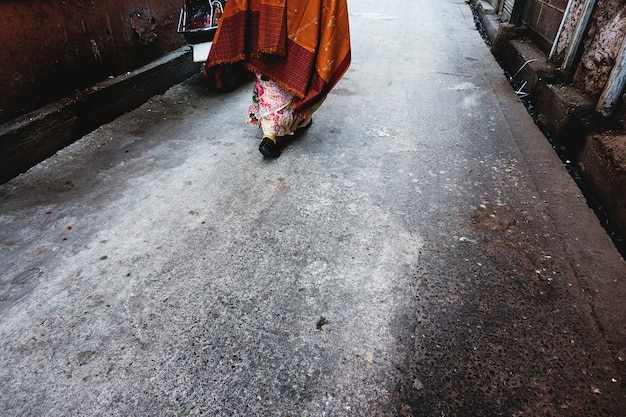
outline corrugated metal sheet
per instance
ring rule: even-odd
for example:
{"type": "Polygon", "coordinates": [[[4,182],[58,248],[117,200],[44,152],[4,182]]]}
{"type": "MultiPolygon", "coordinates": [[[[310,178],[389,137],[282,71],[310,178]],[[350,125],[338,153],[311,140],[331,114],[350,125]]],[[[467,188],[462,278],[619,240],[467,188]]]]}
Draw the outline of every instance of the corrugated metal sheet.
{"type": "Polygon", "coordinates": [[[503,20],[507,21],[510,19],[512,12],[514,6],[515,0],[502,0],[500,8],[500,13],[499,13],[503,20]]]}

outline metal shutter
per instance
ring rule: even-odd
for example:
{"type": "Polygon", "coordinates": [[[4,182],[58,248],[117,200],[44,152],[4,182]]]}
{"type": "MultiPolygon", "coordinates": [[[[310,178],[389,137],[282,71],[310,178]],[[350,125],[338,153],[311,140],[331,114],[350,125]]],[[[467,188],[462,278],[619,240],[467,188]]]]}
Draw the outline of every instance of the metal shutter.
{"type": "Polygon", "coordinates": [[[515,2],[515,0],[502,0],[501,4],[500,5],[500,11],[499,13],[501,17],[504,21],[508,21],[510,19],[515,2]]]}

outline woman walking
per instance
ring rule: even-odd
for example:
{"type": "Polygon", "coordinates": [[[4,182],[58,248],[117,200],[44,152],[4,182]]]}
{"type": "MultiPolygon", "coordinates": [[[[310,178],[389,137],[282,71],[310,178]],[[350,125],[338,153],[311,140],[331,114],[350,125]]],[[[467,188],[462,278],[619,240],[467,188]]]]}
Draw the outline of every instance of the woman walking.
{"type": "Polygon", "coordinates": [[[240,63],[257,76],[247,121],[261,128],[263,133],[259,149],[264,156],[274,158],[281,154],[277,140],[281,137],[294,134],[296,130],[310,126],[313,112],[320,106],[329,92],[347,71],[351,58],[347,0],[228,0],[205,67],[205,72],[220,75],[219,66],[225,64],[240,63]]]}

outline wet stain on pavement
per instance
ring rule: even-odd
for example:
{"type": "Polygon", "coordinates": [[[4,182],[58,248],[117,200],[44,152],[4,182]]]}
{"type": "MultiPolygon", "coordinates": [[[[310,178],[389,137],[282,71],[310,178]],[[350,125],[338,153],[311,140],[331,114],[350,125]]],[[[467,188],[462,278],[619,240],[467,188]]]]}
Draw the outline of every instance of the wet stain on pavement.
{"type": "Polygon", "coordinates": [[[577,415],[618,415],[618,406],[607,398],[617,398],[617,379],[607,375],[604,363],[611,362],[612,353],[599,334],[585,325],[592,315],[584,292],[577,290],[577,283],[568,280],[570,266],[562,259],[551,256],[555,241],[549,231],[532,227],[532,218],[541,215],[541,202],[518,211],[504,202],[486,203],[459,212],[459,218],[468,218],[467,228],[450,245],[426,248],[424,252],[438,255],[425,258],[416,279],[416,298],[421,316],[416,325],[413,359],[407,368],[407,379],[400,391],[403,403],[417,415],[516,416],[544,415],[548,416],[577,415]],[[441,281],[441,265],[446,265],[448,280],[441,281]],[[580,346],[589,346],[584,356],[580,356],[580,346]]]}

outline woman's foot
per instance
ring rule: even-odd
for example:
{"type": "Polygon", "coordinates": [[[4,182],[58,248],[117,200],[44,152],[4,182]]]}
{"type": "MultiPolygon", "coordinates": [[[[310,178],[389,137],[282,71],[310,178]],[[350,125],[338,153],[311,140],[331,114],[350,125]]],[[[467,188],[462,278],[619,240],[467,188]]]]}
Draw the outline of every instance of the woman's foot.
{"type": "Polygon", "coordinates": [[[263,137],[261,144],[259,146],[259,150],[265,157],[272,158],[278,158],[281,154],[281,152],[276,141],[268,137],[263,137]]]}

